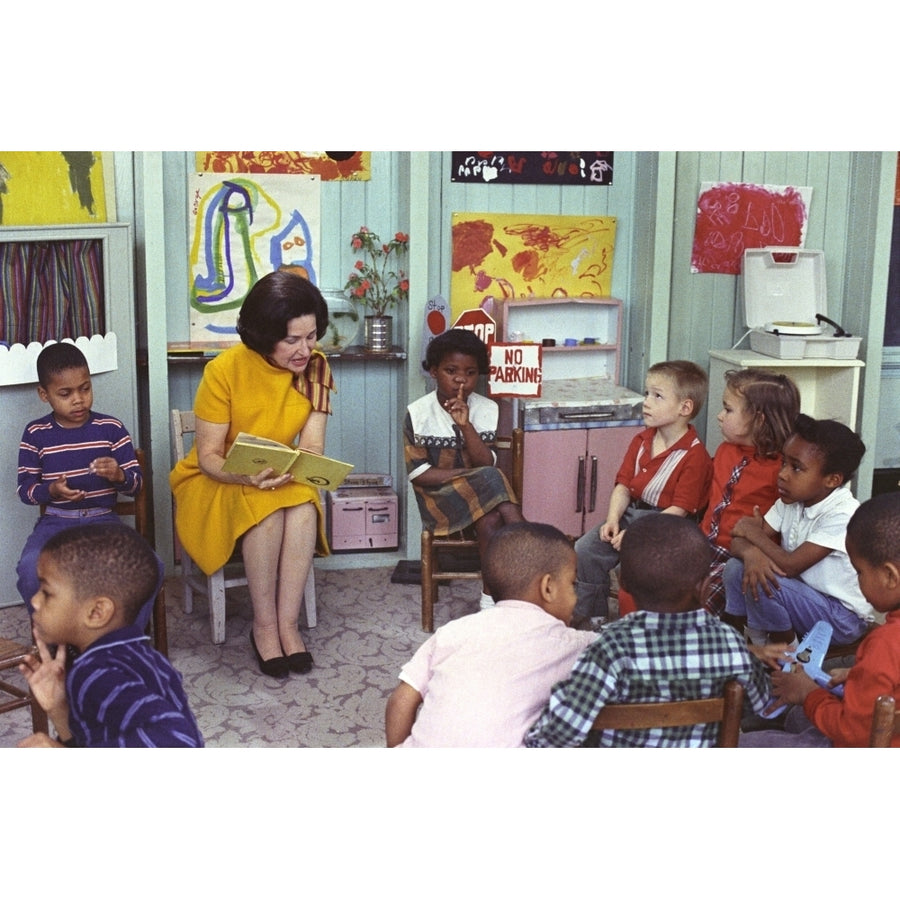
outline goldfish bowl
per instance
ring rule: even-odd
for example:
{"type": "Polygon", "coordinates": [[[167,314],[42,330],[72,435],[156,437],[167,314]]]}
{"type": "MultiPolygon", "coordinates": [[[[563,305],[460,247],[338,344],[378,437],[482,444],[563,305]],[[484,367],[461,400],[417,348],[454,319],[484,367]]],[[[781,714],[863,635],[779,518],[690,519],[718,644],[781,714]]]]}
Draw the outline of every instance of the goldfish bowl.
{"type": "Polygon", "coordinates": [[[319,342],[319,347],[326,352],[339,352],[354,344],[359,332],[361,316],[358,309],[354,303],[340,293],[323,291],[322,293],[328,308],[329,323],[323,336],[319,342]]]}

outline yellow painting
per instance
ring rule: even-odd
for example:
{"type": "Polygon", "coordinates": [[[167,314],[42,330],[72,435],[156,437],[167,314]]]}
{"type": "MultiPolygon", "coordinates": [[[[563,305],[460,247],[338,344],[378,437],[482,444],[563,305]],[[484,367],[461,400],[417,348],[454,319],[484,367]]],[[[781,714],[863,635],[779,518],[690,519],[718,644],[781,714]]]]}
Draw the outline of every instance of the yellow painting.
{"type": "Polygon", "coordinates": [[[454,319],[464,310],[486,305],[494,299],[610,296],[616,225],[616,217],[593,217],[498,213],[453,213],[452,220],[451,312],[454,319]]]}
{"type": "MultiPolygon", "coordinates": [[[[100,151],[0,151],[0,225],[44,225],[94,223],[115,220],[107,218],[107,192],[102,155],[100,151]]],[[[109,193],[112,200],[113,191],[110,187],[109,193]]]]}

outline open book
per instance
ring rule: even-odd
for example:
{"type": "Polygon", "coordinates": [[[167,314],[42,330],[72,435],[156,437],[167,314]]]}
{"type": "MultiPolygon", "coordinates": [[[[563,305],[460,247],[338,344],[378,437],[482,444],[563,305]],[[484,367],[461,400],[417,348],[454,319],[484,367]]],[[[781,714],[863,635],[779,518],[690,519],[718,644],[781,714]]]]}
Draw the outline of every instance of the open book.
{"type": "Polygon", "coordinates": [[[308,484],[313,487],[331,491],[336,489],[354,467],[352,464],[336,460],[264,438],[240,432],[227,453],[223,471],[235,474],[254,475],[270,467],[278,474],[291,473],[295,481],[308,484]]]}

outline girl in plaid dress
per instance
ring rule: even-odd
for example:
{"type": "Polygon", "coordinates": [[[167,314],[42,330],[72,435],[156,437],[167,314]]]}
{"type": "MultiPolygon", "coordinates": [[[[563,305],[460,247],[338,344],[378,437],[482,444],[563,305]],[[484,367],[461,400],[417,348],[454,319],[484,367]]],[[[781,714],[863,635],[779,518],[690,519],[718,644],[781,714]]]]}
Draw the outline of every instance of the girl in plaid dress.
{"type": "MultiPolygon", "coordinates": [[[[481,558],[494,532],[507,523],[523,520],[519,502],[505,476],[496,466],[495,444],[499,412],[497,403],[475,392],[479,376],[488,373],[488,355],[486,346],[471,330],[452,329],[433,339],[428,346],[423,367],[436,382],[436,390],[409,404],[404,424],[404,443],[408,478],[414,489],[424,527],[441,537],[474,526],[481,558]]],[[[491,599],[482,592],[482,607],[491,605],[491,599]]]]}
{"type": "Polygon", "coordinates": [[[800,410],[800,397],[796,384],[786,375],[759,368],[726,371],[722,408],[717,417],[723,439],[713,458],[713,476],[708,503],[701,527],[711,544],[714,552],[710,583],[704,605],[711,614],[721,616],[725,607],[725,591],[722,576],[725,565],[730,558],[731,530],[740,518],[753,515],[754,507],[767,511],[778,497],[776,482],[781,463],[783,445],[791,433],[800,410]]]}

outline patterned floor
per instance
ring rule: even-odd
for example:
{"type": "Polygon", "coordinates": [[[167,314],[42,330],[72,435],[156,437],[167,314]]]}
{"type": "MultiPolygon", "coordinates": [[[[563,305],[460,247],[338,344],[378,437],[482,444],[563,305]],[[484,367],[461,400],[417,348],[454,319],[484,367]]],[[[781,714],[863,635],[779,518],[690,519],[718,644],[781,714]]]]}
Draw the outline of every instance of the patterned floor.
{"type": "MultiPolygon", "coordinates": [[[[246,588],[231,589],[227,603],[226,640],[221,646],[211,644],[205,598],[195,598],[194,611],[189,617],[182,612],[180,579],[169,579],[166,592],[170,659],[182,675],[191,704],[208,747],[384,747],[384,703],[396,684],[398,671],[427,636],[420,627],[420,587],[391,583],[392,568],[317,570],[317,626],[303,634],[316,666],[307,676],[293,675],[284,683],[262,675],[254,662],[249,641],[251,618],[246,588]]],[[[436,625],[477,610],[481,583],[469,580],[442,586],[435,612],[436,625]]],[[[12,747],[30,732],[30,714],[26,709],[0,715],[0,747],[12,747]]],[[[23,605],[0,610],[0,635],[23,642],[29,640],[28,618],[23,605]]]]}

